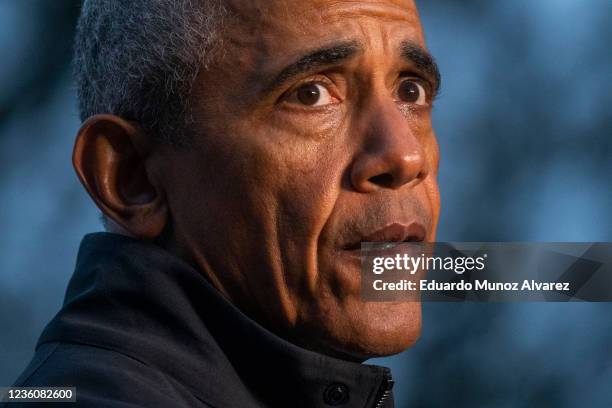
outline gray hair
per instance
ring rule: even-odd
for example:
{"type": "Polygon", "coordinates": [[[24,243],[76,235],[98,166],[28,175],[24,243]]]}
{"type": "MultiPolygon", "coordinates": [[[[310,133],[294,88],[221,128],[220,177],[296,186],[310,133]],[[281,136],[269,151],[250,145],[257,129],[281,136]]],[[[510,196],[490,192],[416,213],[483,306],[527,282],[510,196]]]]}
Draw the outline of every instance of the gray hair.
{"type": "Polygon", "coordinates": [[[191,127],[193,119],[188,99],[197,75],[210,61],[212,48],[220,41],[221,27],[226,14],[221,0],[85,0],[77,27],[74,57],[74,69],[81,121],[95,114],[106,113],[113,114],[136,122],[157,141],[177,146],[188,144],[192,136],[191,127]]]}

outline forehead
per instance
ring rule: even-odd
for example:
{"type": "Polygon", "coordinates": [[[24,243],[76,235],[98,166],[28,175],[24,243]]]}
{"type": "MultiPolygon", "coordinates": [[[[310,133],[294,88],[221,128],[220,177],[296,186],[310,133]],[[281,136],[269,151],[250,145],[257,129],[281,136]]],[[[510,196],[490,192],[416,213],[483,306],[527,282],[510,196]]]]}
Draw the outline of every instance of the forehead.
{"type": "Polygon", "coordinates": [[[297,44],[320,43],[363,35],[365,30],[374,30],[384,26],[387,31],[401,31],[403,35],[415,43],[424,45],[422,30],[417,10],[413,0],[382,0],[377,1],[333,0],[229,0],[228,5],[234,20],[227,33],[231,42],[240,47],[257,47],[258,51],[267,53],[274,49],[277,53],[285,48],[292,48],[297,44]]]}
{"type": "Polygon", "coordinates": [[[380,67],[397,63],[402,42],[407,42],[425,48],[422,30],[417,10],[413,0],[381,0],[377,1],[337,0],[225,0],[230,13],[223,25],[224,29],[212,63],[199,73],[192,96],[208,109],[221,110],[224,103],[232,103],[232,109],[249,111],[255,102],[265,103],[260,94],[284,69],[314,51],[340,43],[357,44],[359,58],[352,61],[352,68],[369,72],[380,67]]]}

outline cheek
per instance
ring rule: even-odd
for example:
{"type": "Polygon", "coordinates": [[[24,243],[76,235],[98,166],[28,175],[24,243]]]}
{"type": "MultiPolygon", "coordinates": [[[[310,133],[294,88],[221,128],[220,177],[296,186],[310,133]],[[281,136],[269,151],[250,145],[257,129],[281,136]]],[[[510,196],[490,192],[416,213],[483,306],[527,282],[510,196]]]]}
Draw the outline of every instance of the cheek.
{"type": "Polygon", "coordinates": [[[434,173],[435,177],[437,178],[439,167],[440,155],[439,146],[437,142],[437,138],[432,128],[426,138],[427,141],[426,146],[427,157],[428,159],[428,164],[430,171],[434,173]]]}
{"type": "Polygon", "coordinates": [[[246,188],[257,190],[262,200],[269,201],[268,205],[276,208],[278,221],[282,223],[281,227],[301,231],[300,237],[311,235],[317,231],[330,213],[339,192],[344,153],[339,142],[342,132],[341,126],[342,121],[338,116],[339,112],[332,112],[328,115],[317,116],[301,115],[273,114],[257,124],[249,124],[238,131],[246,136],[240,145],[249,159],[245,166],[252,185],[246,188]]]}
{"type": "Polygon", "coordinates": [[[340,189],[342,170],[338,161],[329,156],[329,149],[322,145],[305,147],[299,154],[284,155],[282,176],[277,174],[277,190],[274,198],[278,201],[279,219],[281,223],[280,227],[286,240],[300,241],[303,246],[314,241],[320,233],[335,205],[340,189]]]}
{"type": "Polygon", "coordinates": [[[426,139],[426,151],[429,173],[424,183],[427,199],[431,209],[432,217],[432,227],[428,241],[435,241],[436,232],[440,213],[440,195],[438,181],[439,157],[439,149],[436,137],[432,129],[430,134],[426,139]]]}

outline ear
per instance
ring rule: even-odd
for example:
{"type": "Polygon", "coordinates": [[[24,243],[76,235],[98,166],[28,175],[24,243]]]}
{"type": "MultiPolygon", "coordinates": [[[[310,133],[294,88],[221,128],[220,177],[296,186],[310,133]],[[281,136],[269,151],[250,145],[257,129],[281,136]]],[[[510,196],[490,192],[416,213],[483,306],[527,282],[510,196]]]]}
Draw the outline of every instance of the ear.
{"type": "Polygon", "coordinates": [[[161,234],[168,220],[168,210],[164,192],[152,177],[151,151],[153,144],[149,136],[144,134],[139,127],[114,115],[94,115],[84,122],[78,133],[73,152],[72,161],[80,181],[102,212],[129,233],[138,238],[152,240],[161,234]]]}

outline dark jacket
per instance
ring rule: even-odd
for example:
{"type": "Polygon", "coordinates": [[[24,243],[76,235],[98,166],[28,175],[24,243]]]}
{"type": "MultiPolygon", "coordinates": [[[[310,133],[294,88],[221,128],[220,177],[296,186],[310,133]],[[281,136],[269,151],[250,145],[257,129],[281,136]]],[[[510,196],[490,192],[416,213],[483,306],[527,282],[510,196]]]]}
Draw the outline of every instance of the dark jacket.
{"type": "MultiPolygon", "coordinates": [[[[392,382],[388,368],[344,361],[302,349],[273,334],[249,318],[227,301],[191,266],[157,246],[117,234],[96,233],[85,236],[80,248],[75,272],[69,284],[63,307],[42,333],[33,359],[16,382],[15,386],[76,386],[77,403],[64,403],[68,407],[260,407],[392,407],[392,382]]],[[[43,406],[58,406],[52,403],[43,406]]]]}

